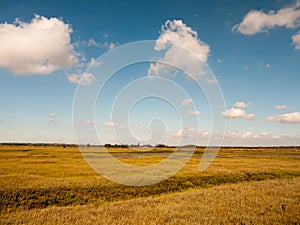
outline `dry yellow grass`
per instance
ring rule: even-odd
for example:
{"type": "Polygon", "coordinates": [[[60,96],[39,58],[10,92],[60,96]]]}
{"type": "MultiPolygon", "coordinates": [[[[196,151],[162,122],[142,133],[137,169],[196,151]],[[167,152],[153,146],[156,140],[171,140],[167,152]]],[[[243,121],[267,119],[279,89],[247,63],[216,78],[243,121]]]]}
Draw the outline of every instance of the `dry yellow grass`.
{"type": "MultiPolygon", "coordinates": [[[[65,148],[54,146],[14,146],[0,145],[0,189],[27,188],[46,188],[66,186],[92,186],[100,184],[109,183],[108,181],[97,174],[87,163],[83,158],[77,147],[69,147],[65,148]]],[[[208,169],[201,174],[208,175],[251,172],[270,172],[279,171],[295,173],[300,171],[299,158],[286,157],[288,154],[300,156],[300,148],[282,149],[273,148],[265,149],[230,148],[228,149],[223,149],[219,152],[218,156],[208,169]],[[261,156],[261,154],[267,155],[272,154],[269,156],[261,156]]],[[[198,166],[201,158],[192,158],[189,162],[177,175],[189,175],[199,174],[198,166]]],[[[127,159],[119,159],[130,164],[152,164],[157,162],[157,156],[151,158],[147,157],[140,159],[131,158],[127,159]]],[[[130,149],[112,148],[113,154],[122,154],[127,155],[132,153],[130,149]]],[[[173,149],[166,149],[162,148],[161,150],[167,152],[173,151],[173,149]]],[[[201,156],[202,149],[200,152],[199,156],[201,156]]]]}
{"type": "Polygon", "coordinates": [[[38,209],[19,211],[2,215],[0,220],[1,224],[129,224],[218,224],[300,224],[300,178],[294,179],[289,179],[244,183],[220,186],[207,189],[188,190],[182,193],[169,194],[158,197],[139,198],[133,200],[102,204],[98,207],[91,205],[68,207],[52,207],[44,209],[38,209]]]}
{"type": "MultiPolygon", "coordinates": [[[[105,179],[96,173],[86,162],[76,147],[42,146],[14,146],[0,145],[0,224],[138,224],[255,224],[300,224],[299,213],[299,206],[300,168],[300,148],[270,148],[266,149],[256,148],[231,148],[221,149],[218,156],[208,169],[203,172],[199,172],[198,168],[203,149],[198,149],[193,157],[181,171],[173,177],[159,184],[142,187],[128,187],[116,184],[105,179]],[[278,179],[271,181],[254,182],[269,179],[278,179]],[[184,193],[169,194],[182,191],[184,193]],[[238,183],[233,185],[227,184],[238,183]]],[[[143,153],[121,148],[114,148],[110,150],[114,155],[149,154],[139,158],[120,158],[124,163],[143,165],[152,164],[161,160],[173,150],[167,148],[154,150],[155,156],[151,156],[149,152],[143,153]]]]}

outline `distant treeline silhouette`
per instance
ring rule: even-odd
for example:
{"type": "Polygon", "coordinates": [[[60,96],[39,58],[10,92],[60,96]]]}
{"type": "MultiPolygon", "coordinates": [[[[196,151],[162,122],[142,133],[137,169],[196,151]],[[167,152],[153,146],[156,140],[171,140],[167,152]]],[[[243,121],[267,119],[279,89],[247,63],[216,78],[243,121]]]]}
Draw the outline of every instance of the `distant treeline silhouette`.
{"type": "Polygon", "coordinates": [[[192,145],[172,146],[164,144],[151,145],[149,144],[140,145],[139,143],[135,145],[136,144],[110,144],[108,143],[103,145],[83,144],[77,144],[55,143],[18,143],[8,142],[6,143],[0,143],[0,147],[1,145],[14,146],[46,146],[61,147],[65,148],[66,147],[97,147],[118,148],[169,148],[204,148],[202,149],[209,148],[215,148],[230,149],[234,148],[235,149],[243,149],[247,148],[250,149],[254,149],[261,148],[259,149],[269,148],[273,148],[277,149],[282,148],[293,148],[297,149],[300,148],[300,146],[202,146],[192,145]]]}

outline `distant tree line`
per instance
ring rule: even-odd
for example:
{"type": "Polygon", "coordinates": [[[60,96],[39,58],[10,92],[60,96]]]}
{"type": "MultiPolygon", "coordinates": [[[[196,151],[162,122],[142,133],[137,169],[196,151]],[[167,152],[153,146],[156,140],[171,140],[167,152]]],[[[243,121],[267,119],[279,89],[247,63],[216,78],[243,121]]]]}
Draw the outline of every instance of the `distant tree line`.
{"type": "Polygon", "coordinates": [[[140,145],[140,143],[136,144],[110,144],[108,143],[103,145],[83,144],[76,144],[54,143],[12,143],[6,142],[8,143],[0,143],[0,147],[1,145],[16,146],[45,146],[64,147],[62,148],[71,147],[99,147],[120,148],[136,148],[140,147],[149,148],[198,148],[215,148],[230,149],[234,148],[235,149],[246,149],[244,148],[253,149],[264,149],[271,148],[275,149],[286,148],[293,148],[297,149],[300,148],[300,146],[203,146],[191,145],[173,146],[162,144],[152,145],[148,144],[140,145]]]}
{"type": "Polygon", "coordinates": [[[63,147],[78,147],[78,145],[77,144],[73,144],[57,143],[0,143],[0,145],[17,146],[46,146],[63,147]]]}

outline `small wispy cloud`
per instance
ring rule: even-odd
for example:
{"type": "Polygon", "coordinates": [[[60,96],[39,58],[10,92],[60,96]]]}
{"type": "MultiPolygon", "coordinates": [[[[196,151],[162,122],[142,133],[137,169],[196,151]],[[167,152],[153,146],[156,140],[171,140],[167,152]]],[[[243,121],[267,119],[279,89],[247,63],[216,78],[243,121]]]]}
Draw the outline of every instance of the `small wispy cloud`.
{"type": "Polygon", "coordinates": [[[272,65],[268,63],[265,64],[261,62],[258,62],[257,64],[260,68],[264,68],[269,69],[273,66],[272,65]]]}
{"type": "Polygon", "coordinates": [[[103,62],[97,62],[93,57],[89,60],[91,61],[87,64],[88,67],[92,67],[93,65],[93,67],[97,67],[103,64],[101,63],[103,62]]]}
{"type": "Polygon", "coordinates": [[[115,43],[111,42],[105,42],[104,45],[104,47],[110,49],[110,50],[116,47],[117,45],[115,43]]]}
{"type": "Polygon", "coordinates": [[[274,107],[279,110],[281,110],[289,108],[285,105],[278,105],[274,107]]]}
{"type": "Polygon", "coordinates": [[[181,103],[182,106],[186,106],[191,104],[192,103],[192,99],[188,98],[186,99],[184,99],[181,103]]]}
{"type": "Polygon", "coordinates": [[[69,74],[67,77],[68,81],[71,83],[73,83],[83,85],[89,85],[93,83],[95,79],[95,78],[92,73],[83,73],[82,75],[74,73],[75,74],[69,74]]]}
{"type": "Polygon", "coordinates": [[[60,123],[57,119],[56,121],[56,117],[57,115],[56,114],[52,112],[52,113],[49,114],[50,119],[49,117],[48,122],[50,124],[56,125],[60,125],[60,123]]]}
{"type": "Polygon", "coordinates": [[[200,115],[202,113],[199,111],[193,111],[189,110],[188,113],[189,115],[196,116],[200,115]]]}
{"type": "Polygon", "coordinates": [[[228,119],[236,119],[240,118],[247,119],[251,119],[255,118],[255,115],[254,114],[250,114],[246,113],[243,109],[239,108],[232,108],[230,109],[229,109],[223,112],[222,113],[223,116],[228,119]]]}
{"type": "Polygon", "coordinates": [[[52,117],[56,117],[56,114],[54,113],[50,113],[49,116],[52,117]]]}
{"type": "Polygon", "coordinates": [[[90,38],[87,43],[87,46],[91,47],[94,46],[99,48],[100,46],[101,48],[101,44],[98,42],[97,42],[92,38],[90,38]]]}
{"type": "Polygon", "coordinates": [[[218,80],[216,79],[206,79],[206,83],[210,84],[214,84],[218,83],[218,80]]]}
{"type": "Polygon", "coordinates": [[[299,32],[295,34],[290,38],[292,39],[292,43],[295,45],[295,49],[298,50],[300,50],[300,31],[297,31],[299,32]]]}
{"type": "Polygon", "coordinates": [[[111,121],[106,121],[104,124],[105,127],[111,127],[116,126],[116,123],[110,122],[111,121]]]}
{"type": "Polygon", "coordinates": [[[111,42],[107,42],[107,41],[102,43],[100,42],[95,41],[93,38],[90,38],[87,42],[83,42],[89,47],[94,47],[101,48],[110,49],[108,50],[115,48],[117,45],[117,43],[111,42]]]}
{"type": "Polygon", "coordinates": [[[233,107],[236,108],[243,108],[244,109],[250,106],[251,104],[251,102],[247,103],[243,102],[235,102],[237,103],[233,104],[233,107]]]}
{"type": "Polygon", "coordinates": [[[184,127],[175,132],[171,133],[171,136],[178,138],[179,137],[186,138],[191,137],[195,137],[199,136],[199,131],[197,131],[197,130],[193,128],[188,126],[184,126],[184,127]]]}
{"type": "Polygon", "coordinates": [[[300,112],[292,112],[294,113],[279,114],[281,115],[268,116],[265,121],[272,122],[287,123],[296,124],[300,123],[300,112]]]}
{"type": "Polygon", "coordinates": [[[274,135],[266,131],[258,132],[259,133],[254,133],[250,131],[246,131],[242,133],[232,130],[226,130],[225,132],[217,131],[210,131],[200,130],[200,131],[190,127],[183,127],[183,128],[176,131],[177,132],[170,133],[169,138],[176,141],[179,137],[188,140],[187,144],[188,143],[192,143],[200,145],[208,142],[213,137],[214,140],[222,139],[223,145],[226,146],[274,146],[274,142],[278,145],[289,145],[292,143],[300,143],[300,136],[290,136],[286,135],[282,136],[274,135]],[[195,142],[196,139],[199,142],[195,142]]]}
{"type": "Polygon", "coordinates": [[[137,130],[144,133],[148,133],[148,134],[152,132],[146,127],[140,125],[140,126],[137,127],[137,130]]]}
{"type": "Polygon", "coordinates": [[[122,125],[121,126],[120,124],[119,129],[122,130],[128,129],[128,126],[122,125]]]}
{"type": "Polygon", "coordinates": [[[80,121],[76,121],[68,124],[68,126],[88,126],[94,124],[94,123],[93,121],[89,119],[87,119],[80,121]]]}

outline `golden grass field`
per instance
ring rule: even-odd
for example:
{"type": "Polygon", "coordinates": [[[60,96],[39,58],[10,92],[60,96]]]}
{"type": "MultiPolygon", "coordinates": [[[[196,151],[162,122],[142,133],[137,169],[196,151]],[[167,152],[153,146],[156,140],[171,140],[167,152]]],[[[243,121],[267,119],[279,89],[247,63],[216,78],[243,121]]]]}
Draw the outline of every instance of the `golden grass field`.
{"type": "MultiPolygon", "coordinates": [[[[0,192],[1,196],[0,211],[0,224],[300,224],[300,148],[222,148],[217,157],[207,170],[199,172],[198,168],[203,149],[197,148],[193,156],[186,166],[174,176],[165,181],[154,185],[135,187],[121,185],[109,181],[99,175],[86,163],[77,147],[47,146],[36,146],[30,145],[24,146],[0,145],[0,192]]],[[[161,148],[147,151],[139,152],[124,148],[111,148],[110,152],[115,156],[142,155],[146,157],[133,158],[119,157],[122,162],[130,164],[144,165],[156,163],[172,152],[173,148],[161,148]],[[150,155],[155,152],[155,156],[150,155]]]]}

